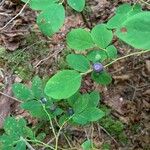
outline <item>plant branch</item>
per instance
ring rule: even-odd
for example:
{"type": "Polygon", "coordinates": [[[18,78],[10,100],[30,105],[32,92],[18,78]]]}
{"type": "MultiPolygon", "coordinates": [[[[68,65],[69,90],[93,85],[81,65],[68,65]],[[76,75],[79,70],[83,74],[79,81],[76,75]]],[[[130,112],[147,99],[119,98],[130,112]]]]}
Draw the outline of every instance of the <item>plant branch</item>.
{"type": "Polygon", "coordinates": [[[116,62],[129,57],[131,56],[144,54],[145,53],[150,52],[150,51],[146,50],[148,51],[144,51],[136,52],[126,55],[122,57],[120,57],[109,63],[104,66],[105,68],[111,65],[116,62]]]}
{"type": "Polygon", "coordinates": [[[28,142],[27,140],[22,137],[21,136],[20,140],[24,141],[27,147],[31,150],[35,150],[28,142]]]}
{"type": "Polygon", "coordinates": [[[53,133],[56,139],[57,136],[53,125],[53,123],[51,117],[47,111],[45,107],[46,106],[42,104],[43,108],[49,119],[51,128],[52,128],[53,133]]]}
{"type": "Polygon", "coordinates": [[[58,127],[60,127],[57,134],[56,138],[55,149],[56,150],[58,149],[58,142],[61,131],[64,126],[73,116],[72,116],[66,120],[61,126],[58,127]]]}
{"type": "MultiPolygon", "coordinates": [[[[144,50],[146,51],[142,51],[131,53],[122,57],[120,57],[116,59],[113,61],[112,61],[104,66],[104,68],[108,67],[113,64],[116,63],[116,62],[126,58],[131,57],[129,56],[139,55],[150,52],[149,50],[144,50]]],[[[92,72],[94,70],[91,69],[89,70],[88,71],[84,73],[79,73],[82,75],[86,75],[92,72]]]]}
{"type": "Polygon", "coordinates": [[[34,140],[27,140],[26,138],[26,141],[34,143],[38,143],[46,147],[48,147],[54,150],[54,147],[51,146],[43,142],[36,139],[34,140]]]}

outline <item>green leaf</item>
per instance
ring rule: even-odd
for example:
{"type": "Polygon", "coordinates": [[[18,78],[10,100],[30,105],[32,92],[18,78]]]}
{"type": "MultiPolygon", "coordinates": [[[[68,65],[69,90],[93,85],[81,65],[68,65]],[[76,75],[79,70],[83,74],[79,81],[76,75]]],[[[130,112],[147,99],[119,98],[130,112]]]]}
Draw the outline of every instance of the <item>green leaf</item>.
{"type": "Polygon", "coordinates": [[[117,8],[116,13],[119,14],[125,14],[129,12],[130,10],[131,12],[132,6],[130,4],[126,3],[125,3],[121,5],[117,8]]]}
{"type": "Polygon", "coordinates": [[[26,125],[26,121],[23,119],[16,120],[15,118],[11,117],[7,117],[4,122],[4,128],[5,132],[9,135],[13,134],[19,137],[24,134],[24,129],[26,125]]]}
{"type": "Polygon", "coordinates": [[[26,150],[26,143],[24,141],[20,141],[18,142],[17,143],[17,144],[15,148],[13,149],[16,150],[26,150]]]}
{"type": "Polygon", "coordinates": [[[44,34],[48,36],[51,36],[53,33],[58,32],[62,25],[63,25],[65,17],[65,11],[63,6],[59,4],[51,4],[48,8],[42,11],[37,18],[37,23],[40,29],[43,33],[44,34]]]}
{"type": "Polygon", "coordinates": [[[67,43],[69,47],[76,50],[81,51],[94,47],[94,43],[91,36],[90,32],[89,32],[84,29],[78,28],[80,29],[76,29],[70,30],[72,31],[68,33],[67,36],[67,43]]]}
{"type": "Polygon", "coordinates": [[[89,101],[88,106],[91,107],[97,107],[97,105],[98,105],[100,100],[100,96],[99,92],[95,91],[92,91],[94,92],[91,92],[89,96],[90,96],[89,99],[89,101]]]}
{"type": "Polygon", "coordinates": [[[67,99],[68,104],[73,107],[75,102],[77,101],[77,99],[81,97],[81,94],[78,92],[76,93],[72,96],[67,99]]]}
{"type": "Polygon", "coordinates": [[[101,110],[97,108],[93,107],[89,108],[82,112],[81,115],[87,118],[88,121],[93,121],[91,122],[96,121],[100,119],[105,116],[105,113],[101,110]]]}
{"type": "Polygon", "coordinates": [[[107,55],[105,51],[103,50],[94,50],[90,51],[87,55],[87,58],[91,61],[95,63],[96,62],[100,62],[98,61],[102,62],[106,60],[107,59],[107,55]]]}
{"type": "Polygon", "coordinates": [[[32,116],[35,117],[45,120],[45,119],[48,120],[48,119],[47,115],[43,109],[42,105],[39,101],[33,100],[31,101],[29,101],[21,104],[21,108],[29,111],[32,116]]]}
{"type": "Polygon", "coordinates": [[[24,130],[26,131],[24,131],[26,136],[27,137],[31,139],[35,139],[35,137],[33,131],[32,132],[31,128],[27,127],[26,126],[24,130]]]}
{"type": "Polygon", "coordinates": [[[72,119],[74,123],[80,124],[83,125],[87,124],[88,122],[87,118],[81,114],[75,114],[72,119]]]}
{"type": "Polygon", "coordinates": [[[77,92],[81,85],[81,78],[82,78],[80,74],[77,72],[73,70],[62,70],[64,71],[60,71],[52,77],[51,77],[47,83],[45,88],[44,90],[47,96],[51,97],[55,99],[66,99],[70,97],[77,92]]]}
{"type": "Polygon", "coordinates": [[[83,125],[87,123],[87,122],[91,122],[96,121],[100,119],[105,116],[105,113],[101,110],[97,108],[93,107],[91,107],[86,109],[80,113],[75,114],[73,117],[73,121],[75,122],[83,125]]]}
{"type": "Polygon", "coordinates": [[[79,12],[80,12],[84,9],[85,5],[85,0],[67,0],[68,5],[74,9],[75,10],[79,12]]]}
{"type": "Polygon", "coordinates": [[[75,113],[79,113],[85,110],[87,107],[89,103],[89,98],[90,98],[89,94],[83,94],[82,96],[78,98],[74,104],[73,108],[75,113]]]}
{"type": "Polygon", "coordinates": [[[9,135],[9,136],[5,134],[4,133],[1,137],[0,135],[0,143],[2,143],[2,147],[3,149],[1,150],[5,149],[3,150],[9,150],[10,149],[11,150],[13,146],[13,149],[14,150],[14,149],[13,145],[14,147],[14,142],[20,139],[18,138],[20,137],[16,137],[12,135],[9,135]]]}
{"type": "Polygon", "coordinates": [[[35,76],[32,81],[32,85],[31,89],[33,93],[35,98],[39,99],[43,97],[44,96],[43,91],[43,87],[44,89],[42,81],[38,76],[35,76]]]}
{"type": "Polygon", "coordinates": [[[92,150],[92,145],[93,145],[91,140],[86,140],[82,145],[83,150],[92,150]]]}
{"type": "Polygon", "coordinates": [[[107,47],[106,50],[107,54],[110,59],[114,59],[117,58],[117,48],[116,50],[115,46],[111,45],[107,47]]]}
{"type": "Polygon", "coordinates": [[[93,28],[91,32],[94,42],[101,48],[105,48],[109,45],[112,40],[113,36],[112,31],[107,29],[107,26],[104,24],[101,24],[97,25],[93,28]]]}
{"type": "Polygon", "coordinates": [[[102,85],[107,85],[111,83],[112,82],[112,78],[111,78],[110,74],[106,73],[108,72],[102,71],[104,72],[98,73],[93,72],[91,77],[92,77],[93,80],[98,83],[102,85]]]}
{"type": "Polygon", "coordinates": [[[122,23],[128,19],[129,18],[138,13],[142,12],[141,6],[137,4],[132,6],[129,4],[124,4],[120,6],[119,6],[116,12],[116,15],[111,18],[107,23],[107,27],[111,29],[120,27],[122,23]]]}
{"type": "Polygon", "coordinates": [[[59,119],[59,125],[63,125],[65,121],[66,122],[69,118],[66,114],[62,115],[61,115],[59,119]]]}
{"type": "Polygon", "coordinates": [[[3,123],[5,133],[1,136],[0,137],[0,149],[2,145],[2,150],[26,150],[26,145],[24,141],[22,140],[25,138],[29,137],[26,129],[28,128],[29,129],[26,125],[26,121],[22,118],[20,119],[16,119],[13,117],[7,117],[4,122],[4,125],[3,123]]]}
{"type": "Polygon", "coordinates": [[[42,141],[45,139],[46,135],[44,132],[42,132],[38,134],[36,138],[37,140],[42,141]]]}
{"type": "Polygon", "coordinates": [[[66,59],[66,60],[70,67],[74,69],[75,70],[82,72],[87,72],[90,68],[90,63],[88,59],[83,55],[79,54],[69,54],[66,59]]]}
{"type": "Polygon", "coordinates": [[[131,17],[124,22],[122,24],[120,28],[118,30],[117,28],[116,34],[118,37],[119,38],[128,44],[134,47],[134,48],[143,49],[145,50],[150,49],[150,40],[149,42],[150,36],[150,12],[142,12],[137,14],[132,17],[131,17]]]}
{"type": "Polygon", "coordinates": [[[55,117],[61,115],[64,111],[60,108],[56,108],[56,110],[52,113],[52,117],[55,117]]]}
{"type": "Polygon", "coordinates": [[[125,21],[127,17],[126,14],[117,14],[111,18],[107,23],[107,27],[110,29],[118,28],[122,23],[123,21],[124,23],[124,19],[125,21]]]}
{"type": "Polygon", "coordinates": [[[30,0],[29,4],[32,9],[35,10],[45,10],[46,9],[55,2],[57,1],[55,0],[41,0],[43,1],[39,0],[30,0]]]}
{"type": "Polygon", "coordinates": [[[26,86],[20,83],[14,83],[12,87],[12,90],[16,98],[20,100],[25,101],[32,99],[33,99],[33,95],[31,90],[26,86]]]}

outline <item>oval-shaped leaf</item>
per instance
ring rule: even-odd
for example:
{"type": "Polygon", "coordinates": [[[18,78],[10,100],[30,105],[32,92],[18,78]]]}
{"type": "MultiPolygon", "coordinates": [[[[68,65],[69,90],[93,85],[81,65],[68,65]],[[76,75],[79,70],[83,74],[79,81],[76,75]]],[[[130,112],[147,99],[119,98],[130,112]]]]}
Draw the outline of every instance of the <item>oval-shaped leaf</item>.
{"type": "Polygon", "coordinates": [[[78,114],[78,113],[74,115],[72,119],[73,119],[73,121],[79,124],[82,124],[83,125],[88,123],[89,122],[97,121],[98,120],[105,116],[105,113],[101,110],[97,108],[93,107],[89,107],[83,111],[82,112],[78,114]]]}
{"type": "Polygon", "coordinates": [[[43,108],[41,103],[39,101],[33,100],[31,101],[29,101],[21,104],[21,108],[26,110],[29,111],[32,116],[35,117],[45,120],[48,120],[48,118],[43,108]]]}
{"type": "Polygon", "coordinates": [[[117,8],[117,9],[115,13],[120,14],[125,14],[129,12],[130,10],[131,12],[132,6],[130,4],[126,3],[125,3],[121,5],[117,8]]]}
{"type": "Polygon", "coordinates": [[[90,96],[89,101],[89,102],[88,106],[91,107],[97,107],[97,105],[98,105],[101,98],[100,97],[100,93],[96,91],[92,91],[94,92],[91,92],[89,96],[90,96]]]}
{"type": "Polygon", "coordinates": [[[89,32],[84,29],[78,28],[80,29],[76,29],[70,30],[72,31],[68,33],[67,38],[67,43],[69,47],[76,50],[81,51],[94,47],[94,43],[91,36],[90,32],[89,32]]]}
{"type": "Polygon", "coordinates": [[[105,51],[103,50],[94,50],[90,51],[87,55],[87,57],[90,61],[95,62],[102,62],[106,60],[107,59],[107,55],[105,51]]]}
{"type": "Polygon", "coordinates": [[[57,1],[55,0],[41,0],[43,1],[39,0],[30,0],[29,3],[30,8],[32,8],[34,10],[45,10],[46,9],[55,2],[57,1]]]}
{"type": "Polygon", "coordinates": [[[117,28],[116,34],[118,37],[119,38],[128,44],[134,47],[134,48],[143,49],[145,50],[150,49],[150,17],[150,12],[142,12],[137,14],[132,17],[131,17],[124,22],[118,30],[117,28]]]}
{"type": "Polygon", "coordinates": [[[75,70],[82,72],[85,72],[89,70],[90,68],[90,63],[88,59],[83,55],[79,54],[69,54],[66,59],[66,60],[70,67],[74,69],[75,70]]]}
{"type": "Polygon", "coordinates": [[[53,33],[58,32],[62,25],[63,25],[65,18],[65,11],[63,6],[59,4],[51,4],[48,8],[42,11],[37,18],[37,23],[39,27],[43,34],[48,35],[46,36],[51,36],[53,33]]]}
{"type": "Polygon", "coordinates": [[[89,108],[86,110],[82,112],[82,115],[88,118],[86,119],[89,121],[96,121],[100,119],[105,116],[105,113],[101,110],[97,108],[94,107],[92,108],[93,107],[89,108]]]}
{"type": "Polygon", "coordinates": [[[89,94],[84,94],[78,98],[74,104],[73,108],[75,113],[79,113],[85,110],[87,107],[89,103],[89,98],[90,98],[89,94]]]}
{"type": "Polygon", "coordinates": [[[112,31],[107,29],[107,26],[104,24],[101,24],[97,25],[92,29],[91,34],[95,43],[101,48],[105,48],[109,45],[112,40],[113,36],[112,31]]]}
{"type": "Polygon", "coordinates": [[[114,59],[117,58],[117,50],[115,46],[111,45],[107,47],[106,50],[107,54],[110,59],[114,59]]]}
{"type": "Polygon", "coordinates": [[[32,99],[33,99],[33,95],[32,92],[28,87],[21,83],[14,83],[12,87],[12,90],[16,98],[20,99],[18,100],[26,101],[32,99]]]}
{"type": "Polygon", "coordinates": [[[116,15],[113,16],[107,23],[107,27],[111,29],[117,28],[120,27],[123,22],[127,20],[127,18],[131,17],[136,14],[142,12],[141,6],[137,4],[132,6],[129,4],[125,4],[121,5],[117,8],[116,15]]]}
{"type": "Polygon", "coordinates": [[[77,92],[80,87],[81,83],[81,78],[82,78],[80,74],[80,73],[77,72],[73,70],[62,70],[64,71],[60,71],[51,78],[49,80],[46,85],[45,89],[44,90],[46,95],[55,99],[66,99],[68,98],[77,92]]]}
{"type": "Polygon", "coordinates": [[[111,83],[112,82],[112,78],[111,78],[110,74],[106,73],[108,72],[102,71],[104,72],[98,73],[93,72],[91,77],[92,77],[93,80],[98,83],[102,85],[107,85],[111,83]]]}
{"type": "Polygon", "coordinates": [[[85,5],[85,0],[67,0],[68,5],[74,9],[75,10],[79,12],[80,12],[84,9],[85,5]]]}

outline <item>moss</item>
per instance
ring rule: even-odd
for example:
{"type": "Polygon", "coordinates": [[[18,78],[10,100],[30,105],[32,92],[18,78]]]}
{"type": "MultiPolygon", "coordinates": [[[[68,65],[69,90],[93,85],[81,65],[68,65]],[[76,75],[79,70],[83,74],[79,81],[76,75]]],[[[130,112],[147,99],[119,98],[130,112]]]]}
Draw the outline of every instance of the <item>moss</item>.
{"type": "Polygon", "coordinates": [[[118,139],[118,141],[124,144],[128,143],[126,142],[128,141],[127,136],[125,133],[125,126],[121,121],[116,118],[115,118],[110,114],[110,110],[105,106],[101,106],[103,107],[101,108],[106,114],[106,116],[100,120],[100,125],[104,128],[113,136],[117,139],[118,139]]]}
{"type": "Polygon", "coordinates": [[[22,49],[18,49],[13,52],[11,52],[7,51],[2,48],[0,48],[0,60],[1,64],[5,65],[5,68],[11,72],[17,74],[21,78],[24,80],[29,80],[33,77],[34,73],[34,70],[32,64],[34,60],[39,60],[43,58],[43,56],[47,56],[47,55],[49,52],[48,46],[47,46],[46,42],[42,41],[39,40],[37,36],[33,33],[27,37],[26,38],[26,47],[22,49]]]}

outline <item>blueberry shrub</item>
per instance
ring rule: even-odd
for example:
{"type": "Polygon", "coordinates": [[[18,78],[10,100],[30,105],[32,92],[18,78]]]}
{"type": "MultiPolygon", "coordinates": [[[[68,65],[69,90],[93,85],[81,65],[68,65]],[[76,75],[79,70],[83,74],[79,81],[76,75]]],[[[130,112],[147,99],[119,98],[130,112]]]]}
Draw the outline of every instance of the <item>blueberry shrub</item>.
{"type": "MultiPolygon", "coordinates": [[[[32,149],[37,146],[42,146],[48,149],[52,149],[56,150],[61,149],[58,144],[60,135],[63,128],[66,124],[83,126],[91,123],[100,121],[101,124],[107,127],[107,118],[106,113],[100,106],[101,94],[97,91],[92,91],[89,93],[81,93],[80,90],[81,89],[84,76],[90,75],[92,80],[96,83],[105,86],[109,85],[112,81],[112,77],[107,70],[107,68],[117,61],[133,55],[138,55],[146,53],[150,50],[150,12],[142,10],[141,6],[137,4],[132,5],[128,4],[123,4],[116,9],[115,14],[107,23],[98,24],[91,29],[76,28],[71,30],[66,37],[66,45],[74,52],[66,56],[66,61],[68,66],[65,70],[61,70],[51,77],[49,79],[46,83],[42,79],[37,76],[33,77],[31,88],[22,83],[13,83],[12,90],[14,95],[20,102],[20,107],[30,113],[32,117],[35,117],[44,122],[49,122],[50,130],[52,131],[55,138],[53,144],[47,144],[41,141],[46,137],[39,138],[35,131],[28,127],[26,121],[23,119],[16,119],[13,117],[9,117],[5,120],[4,127],[4,134],[0,138],[0,145],[2,150],[21,150],[32,149]],[[118,57],[117,50],[112,41],[115,36],[122,41],[135,48],[137,51],[122,57],[118,57]]],[[[37,23],[42,33],[47,36],[51,36],[58,31],[63,25],[65,17],[64,1],[52,0],[21,0],[24,2],[32,9],[38,11],[37,19],[37,23]]],[[[67,5],[76,11],[81,12],[84,8],[85,4],[85,0],[66,0],[67,5]]],[[[80,146],[85,150],[96,150],[96,148],[90,139],[88,139],[80,146]]],[[[116,122],[111,121],[112,131],[114,129],[119,132],[122,128],[120,130],[112,126],[116,122]]]]}

